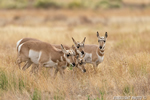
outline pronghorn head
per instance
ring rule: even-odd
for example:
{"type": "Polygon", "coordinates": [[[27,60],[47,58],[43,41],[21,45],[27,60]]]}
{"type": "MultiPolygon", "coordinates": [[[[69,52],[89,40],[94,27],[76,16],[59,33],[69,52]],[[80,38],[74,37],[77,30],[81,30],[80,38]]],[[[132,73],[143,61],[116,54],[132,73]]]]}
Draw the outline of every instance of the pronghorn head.
{"type": "Polygon", "coordinates": [[[76,58],[76,67],[80,69],[83,73],[87,71],[86,70],[84,66],[86,63],[85,59],[83,58],[85,57],[79,57],[81,56],[77,57],[76,58]]]}
{"type": "Polygon", "coordinates": [[[98,31],[97,34],[99,46],[99,49],[102,50],[106,49],[105,48],[105,45],[107,37],[108,37],[107,32],[106,32],[104,37],[100,37],[98,31]]]}
{"type": "Polygon", "coordinates": [[[75,63],[74,59],[75,53],[72,49],[68,50],[65,49],[61,43],[61,49],[64,54],[64,58],[66,59],[67,63],[68,63],[74,67],[75,67],[75,63]]]}
{"type": "Polygon", "coordinates": [[[77,48],[77,53],[81,54],[83,57],[85,55],[84,50],[84,45],[86,37],[85,37],[81,43],[77,41],[78,42],[75,41],[73,37],[72,38],[72,39],[74,43],[76,50],[77,48]]]}

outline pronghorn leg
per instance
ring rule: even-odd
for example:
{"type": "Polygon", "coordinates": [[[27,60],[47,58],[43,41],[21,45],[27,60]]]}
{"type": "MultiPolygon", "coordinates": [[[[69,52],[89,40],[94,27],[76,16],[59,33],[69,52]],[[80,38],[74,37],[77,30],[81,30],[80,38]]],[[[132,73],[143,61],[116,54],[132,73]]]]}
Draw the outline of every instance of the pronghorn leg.
{"type": "Polygon", "coordinates": [[[97,69],[97,64],[95,63],[93,63],[94,72],[97,73],[96,67],[97,69]]]}
{"type": "Polygon", "coordinates": [[[59,70],[57,67],[55,70],[54,77],[55,80],[57,74],[59,70]]]}
{"type": "Polygon", "coordinates": [[[53,76],[54,72],[52,71],[54,71],[54,67],[50,68],[48,68],[48,71],[51,76],[53,76]]]}
{"type": "Polygon", "coordinates": [[[63,76],[64,70],[61,68],[59,68],[59,72],[62,78],[63,78],[63,76]]]}
{"type": "Polygon", "coordinates": [[[32,66],[30,73],[32,74],[33,73],[37,73],[38,67],[38,65],[33,63],[32,66]]]}
{"type": "Polygon", "coordinates": [[[31,66],[32,63],[29,59],[23,67],[22,70],[25,70],[31,66]]]}
{"type": "Polygon", "coordinates": [[[43,64],[41,63],[40,62],[38,68],[37,73],[39,74],[41,72],[43,64]]]}
{"type": "Polygon", "coordinates": [[[17,66],[18,64],[19,69],[21,69],[20,63],[21,65],[22,61],[20,57],[18,57],[16,61],[17,66]]]}

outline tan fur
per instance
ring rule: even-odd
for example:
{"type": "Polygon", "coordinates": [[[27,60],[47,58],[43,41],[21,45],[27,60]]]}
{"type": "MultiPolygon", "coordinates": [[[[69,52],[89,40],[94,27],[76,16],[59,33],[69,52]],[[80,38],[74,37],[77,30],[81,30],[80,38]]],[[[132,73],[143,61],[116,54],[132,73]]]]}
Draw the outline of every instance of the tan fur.
{"type": "MultiPolygon", "coordinates": [[[[18,52],[18,48],[20,44],[25,43],[24,45],[28,45],[28,47],[32,47],[34,45],[29,44],[33,42],[35,46],[35,47],[32,49],[37,51],[41,50],[41,48],[43,48],[47,47],[45,45],[47,44],[45,44],[41,46],[40,45],[40,43],[37,47],[36,45],[37,41],[39,43],[39,42],[43,42],[37,39],[31,38],[23,38],[20,42],[17,48],[17,50],[18,52]],[[32,41],[36,41],[35,43],[32,41]],[[42,47],[40,48],[38,47],[42,47]]],[[[57,67],[56,68],[54,75],[54,77],[56,77],[58,70],[60,73],[61,74],[62,74],[62,70],[66,68],[67,67],[63,67],[66,66],[66,62],[64,57],[62,56],[61,55],[61,59],[55,58],[55,56],[53,57],[54,59],[52,60],[57,59],[58,59],[58,63],[59,62],[57,67]],[[64,61],[59,61],[62,60],[64,61]]],[[[29,58],[23,68],[23,70],[27,69],[32,63],[29,58]]],[[[33,63],[32,69],[31,72],[32,73],[36,71],[34,70],[38,68],[38,65],[33,63]]],[[[59,45],[53,45],[54,50],[62,49],[61,48],[61,46],[59,45]]],[[[84,70],[85,72],[85,69],[83,65],[79,65],[84,69],[79,68],[83,71],[84,70]]],[[[68,50],[71,48],[65,45],[63,46],[68,50]]],[[[72,48],[75,52],[76,51],[75,47],[72,46],[72,48]]],[[[26,56],[28,53],[29,52],[26,52],[26,56]]],[[[52,53],[55,55],[55,52],[52,53]]],[[[67,65],[68,66],[69,66],[68,62],[67,65]]],[[[52,47],[51,45],[50,47],[52,47]]],[[[44,61],[46,61],[45,59],[44,61]]],[[[46,51],[47,53],[47,50],[46,51]]]]}
{"type": "MultiPolygon", "coordinates": [[[[25,62],[30,60],[29,55],[29,50],[33,50],[35,51],[42,52],[41,56],[39,60],[39,66],[40,68],[45,65],[44,64],[44,63],[49,61],[49,59],[50,57],[52,61],[56,63],[57,63],[57,60],[61,61],[61,57],[65,55],[64,54],[61,50],[56,48],[50,44],[45,42],[38,41],[34,41],[30,40],[32,41],[28,41],[23,44],[19,53],[18,59],[22,60],[19,62],[25,62]]],[[[68,58],[69,59],[70,59],[73,64],[73,58],[72,60],[70,55],[68,58]]],[[[67,54],[68,53],[69,55],[69,52],[65,53],[67,54]]]]}
{"type": "MultiPolygon", "coordinates": [[[[43,42],[39,40],[34,38],[23,38],[23,40],[22,38],[20,42],[17,46],[17,51],[18,53],[18,49],[19,45],[28,41],[38,41],[43,42]]],[[[28,68],[29,68],[32,63],[32,62],[28,60],[25,64],[22,69],[24,70],[28,68]]],[[[59,49],[61,49],[61,46],[60,45],[56,45],[54,44],[53,46],[59,49]]],[[[69,46],[63,45],[68,51],[70,48],[69,46]]],[[[32,69],[32,73],[33,72],[34,66],[32,69]]],[[[21,70],[20,64],[19,67],[21,70]]],[[[17,62],[18,62],[18,61],[17,60],[17,62]]]]}
{"type": "Polygon", "coordinates": [[[99,63],[101,63],[101,61],[99,61],[99,59],[98,55],[103,58],[104,56],[105,43],[106,41],[107,36],[107,32],[106,32],[104,37],[100,37],[98,32],[97,31],[97,36],[99,45],[92,45],[94,44],[90,45],[84,45],[85,38],[84,41],[80,43],[81,42],[76,42],[73,38],[73,41],[75,45],[77,49],[81,49],[83,50],[83,48],[86,54],[84,55],[88,54],[87,53],[92,55],[92,58],[88,57],[90,58],[87,57],[87,59],[85,58],[88,64],[89,63],[93,64],[93,66],[97,67],[99,63]],[[88,62],[89,58],[91,60],[92,61],[88,62]],[[102,48],[103,49],[100,49],[100,45],[102,48]],[[80,47],[78,48],[77,47],[78,45],[80,47]]]}

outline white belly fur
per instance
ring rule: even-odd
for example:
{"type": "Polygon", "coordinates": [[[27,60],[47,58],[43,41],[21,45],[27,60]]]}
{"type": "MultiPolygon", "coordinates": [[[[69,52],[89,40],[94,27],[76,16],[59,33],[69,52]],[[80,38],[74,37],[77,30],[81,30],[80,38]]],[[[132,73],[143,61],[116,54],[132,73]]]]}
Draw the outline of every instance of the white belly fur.
{"type": "Polygon", "coordinates": [[[40,54],[41,53],[33,50],[29,50],[29,57],[33,63],[38,64],[38,61],[40,54]]]}
{"type": "Polygon", "coordinates": [[[92,62],[92,53],[86,53],[84,57],[84,58],[86,61],[88,63],[92,62]]]}
{"type": "MultiPolygon", "coordinates": [[[[38,64],[39,64],[39,60],[42,54],[42,52],[38,52],[33,50],[29,50],[29,57],[33,63],[38,64]]],[[[44,67],[52,67],[57,65],[57,63],[53,62],[50,58],[49,61],[48,61],[44,63],[44,67]]]]}
{"type": "Polygon", "coordinates": [[[100,63],[103,61],[104,57],[105,56],[100,56],[97,54],[98,57],[97,62],[100,63]]]}
{"type": "Polygon", "coordinates": [[[49,61],[44,63],[44,67],[53,67],[57,65],[58,64],[54,62],[50,59],[49,61]]]}
{"type": "MultiPolygon", "coordinates": [[[[92,63],[93,62],[92,59],[92,53],[86,53],[84,59],[85,59],[87,63],[92,63]]],[[[98,57],[96,61],[97,63],[101,63],[103,61],[104,57],[105,56],[99,56],[97,53],[97,57],[98,57]]]]}

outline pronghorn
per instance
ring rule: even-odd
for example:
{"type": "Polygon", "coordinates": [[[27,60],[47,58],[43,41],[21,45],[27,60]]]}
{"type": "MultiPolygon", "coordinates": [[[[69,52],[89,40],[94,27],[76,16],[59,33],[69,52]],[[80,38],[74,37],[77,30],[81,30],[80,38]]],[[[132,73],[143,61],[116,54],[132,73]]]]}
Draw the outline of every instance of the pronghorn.
{"type": "Polygon", "coordinates": [[[83,41],[79,44],[79,42],[76,42],[72,36],[72,39],[75,45],[76,50],[76,54],[77,53],[82,56],[85,56],[84,50],[83,46],[84,48],[84,45],[86,37],[85,37],[83,41]]]}
{"type": "Polygon", "coordinates": [[[35,41],[29,41],[25,42],[20,45],[19,44],[18,51],[18,56],[17,63],[20,68],[20,63],[28,61],[27,62],[27,64],[31,65],[32,63],[29,64],[29,62],[33,62],[33,63],[38,65],[40,69],[42,66],[47,67],[54,67],[52,66],[56,67],[57,65],[57,60],[61,61],[63,59],[68,63],[72,65],[73,66],[75,66],[75,61],[74,63],[73,56],[76,54],[72,51],[74,50],[65,50],[62,44],[61,46],[61,50],[56,48],[50,44],[46,43],[47,42],[35,41]]]}
{"type": "MultiPolygon", "coordinates": [[[[28,41],[40,41],[40,40],[33,38],[22,38],[24,39],[20,39],[17,43],[16,45],[17,51],[18,53],[18,49],[20,45],[28,41]]],[[[24,70],[30,67],[31,64],[35,67],[37,66],[33,63],[33,64],[31,63],[33,62],[29,60],[27,61],[26,62],[22,69],[24,70]]],[[[55,47],[59,49],[61,49],[61,46],[59,45],[52,45],[55,47]]],[[[71,48],[65,45],[62,45],[68,50],[71,48]]],[[[33,70],[34,68],[33,68],[31,72],[33,72],[33,70]]],[[[20,66],[19,67],[21,70],[20,66]]],[[[41,40],[41,42],[42,42],[42,41],[41,40]]]]}
{"type": "MultiPolygon", "coordinates": [[[[67,65],[66,61],[58,61],[57,59],[57,65],[56,69],[54,73],[54,78],[56,77],[58,70],[63,78],[64,69],[66,69],[67,65]]],[[[74,59],[76,64],[75,64],[77,68],[79,68],[82,72],[86,72],[86,71],[85,67],[84,69],[85,63],[84,57],[77,56],[73,56],[76,58],[74,59]]]]}
{"type": "MultiPolygon", "coordinates": [[[[83,71],[81,72],[86,72],[86,70],[84,66],[85,66],[85,59],[84,58],[85,54],[79,52],[78,54],[76,47],[75,49],[75,46],[72,46],[72,48],[76,54],[75,57],[76,67],[80,69],[81,70],[83,71]]],[[[82,50],[84,49],[80,49],[82,50]]],[[[83,52],[84,52],[85,51],[83,51],[83,52]]]]}
{"type": "Polygon", "coordinates": [[[85,53],[84,59],[86,60],[86,63],[90,63],[93,64],[95,70],[95,66],[96,67],[103,61],[104,57],[104,53],[106,40],[108,36],[107,33],[108,32],[106,32],[104,37],[100,37],[98,32],[97,31],[97,36],[99,45],[97,46],[98,45],[94,45],[90,44],[92,45],[86,45],[88,44],[84,45],[84,42],[78,43],[80,42],[76,42],[72,37],[72,39],[75,45],[76,49],[80,50],[78,49],[84,49],[85,53]]]}
{"type": "MultiPolygon", "coordinates": [[[[18,48],[22,44],[28,41],[41,41],[37,39],[34,39],[34,38],[23,38],[23,39],[21,39],[17,42],[17,45],[16,48],[17,48],[17,52],[18,52],[18,48]]],[[[27,69],[32,64],[32,61],[29,60],[25,63],[24,67],[22,68],[23,70],[27,69]]],[[[80,55],[84,56],[84,51],[81,48],[80,51],[78,50],[78,52],[80,52],[81,54],[80,55]],[[81,52],[82,52],[82,53],[81,52]]],[[[55,44],[53,46],[59,49],[61,49],[61,46],[60,45],[55,45],[55,44]]],[[[63,45],[68,51],[70,48],[69,46],[66,45],[63,45]]],[[[77,50],[75,48],[74,51],[75,51],[76,55],[80,53],[77,53],[77,50]]],[[[36,67],[36,65],[33,63],[33,66],[36,67]]],[[[85,42],[85,39],[82,41],[85,42]]],[[[34,68],[32,70],[31,72],[33,72],[33,70],[34,68]]],[[[19,67],[20,68],[20,67],[19,67]]]]}

